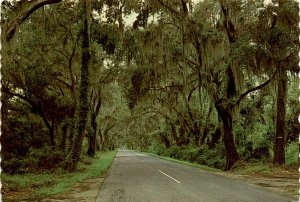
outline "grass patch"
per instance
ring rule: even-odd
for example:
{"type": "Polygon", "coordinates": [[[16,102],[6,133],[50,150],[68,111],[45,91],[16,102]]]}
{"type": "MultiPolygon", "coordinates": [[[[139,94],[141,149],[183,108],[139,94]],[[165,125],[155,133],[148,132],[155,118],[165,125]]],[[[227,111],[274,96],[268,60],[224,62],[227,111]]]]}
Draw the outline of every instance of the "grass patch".
{"type": "Polygon", "coordinates": [[[110,166],[116,154],[116,151],[112,151],[114,152],[109,152],[100,154],[100,158],[95,159],[90,165],[81,165],[81,166],[86,168],[87,169],[83,172],[77,172],[68,174],[62,178],[58,179],[57,178],[57,182],[54,186],[50,187],[45,187],[37,190],[36,193],[40,195],[45,196],[61,193],[69,190],[73,184],[84,181],[84,180],[101,176],[110,166]]]}
{"type": "Polygon", "coordinates": [[[217,172],[221,172],[221,170],[214,168],[209,167],[207,166],[194,163],[189,162],[176,159],[169,157],[161,156],[151,153],[142,152],[144,153],[151,156],[156,157],[169,161],[181,164],[190,166],[199,168],[206,171],[217,172]]]}
{"type": "Polygon", "coordinates": [[[109,151],[111,152],[99,153],[97,154],[98,158],[88,158],[87,156],[85,160],[78,165],[78,171],[72,173],[68,173],[62,170],[50,173],[36,174],[10,175],[5,174],[1,174],[1,179],[3,184],[3,188],[5,192],[4,197],[5,199],[5,195],[9,195],[9,192],[16,192],[19,190],[28,190],[33,191],[25,197],[29,197],[31,199],[41,198],[52,195],[69,191],[72,186],[76,183],[84,181],[84,180],[99,177],[107,170],[108,170],[117,152],[118,151],[109,151]],[[90,163],[86,163],[87,160],[90,163]]]}
{"type": "Polygon", "coordinates": [[[38,187],[46,185],[50,185],[55,183],[55,179],[51,179],[51,174],[31,174],[17,175],[13,175],[1,174],[1,180],[4,185],[4,189],[5,188],[12,191],[17,191],[18,189],[22,189],[30,187],[38,187]]]}
{"type": "Polygon", "coordinates": [[[232,173],[237,174],[245,175],[258,174],[264,174],[268,176],[278,175],[285,176],[294,175],[299,174],[295,166],[295,168],[291,166],[285,165],[275,165],[270,162],[265,161],[253,162],[238,161],[234,166],[232,169],[232,173]]]}
{"type": "Polygon", "coordinates": [[[238,165],[235,166],[232,171],[233,173],[238,174],[244,175],[257,173],[264,174],[271,174],[273,173],[273,169],[269,166],[271,165],[259,163],[255,164],[248,164],[250,163],[243,165],[242,164],[238,165]]]}

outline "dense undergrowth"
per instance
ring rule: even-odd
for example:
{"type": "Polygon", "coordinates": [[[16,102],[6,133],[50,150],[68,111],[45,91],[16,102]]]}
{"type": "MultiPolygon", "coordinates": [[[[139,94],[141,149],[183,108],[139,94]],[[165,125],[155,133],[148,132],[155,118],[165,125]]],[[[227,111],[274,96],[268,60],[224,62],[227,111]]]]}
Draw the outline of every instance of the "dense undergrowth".
{"type": "Polygon", "coordinates": [[[84,156],[78,167],[77,171],[72,173],[59,169],[53,170],[52,172],[48,171],[41,172],[37,173],[30,173],[14,175],[11,175],[4,173],[1,174],[2,188],[2,196],[4,200],[10,200],[19,201],[25,199],[35,199],[60,193],[68,191],[76,183],[81,182],[87,179],[91,178],[95,178],[101,176],[111,165],[114,158],[116,154],[116,151],[110,151],[108,152],[98,153],[96,158],[84,156]]]}
{"type": "MultiPolygon", "coordinates": [[[[216,144],[213,148],[209,148],[206,144],[198,147],[194,146],[173,146],[166,148],[160,144],[154,144],[144,150],[146,152],[156,154],[156,155],[168,157],[180,160],[207,166],[212,167],[210,168],[224,169],[226,160],[224,148],[223,144],[216,144]]],[[[240,161],[244,163],[238,164],[233,168],[243,167],[244,164],[245,163],[249,164],[254,165],[249,172],[271,172],[270,164],[272,163],[272,155],[271,148],[266,148],[271,151],[265,152],[260,146],[252,152],[243,150],[242,148],[240,152],[241,156],[240,161]]],[[[285,167],[296,168],[298,163],[297,154],[298,150],[298,146],[295,142],[287,145],[286,152],[286,162],[285,167]]]]}

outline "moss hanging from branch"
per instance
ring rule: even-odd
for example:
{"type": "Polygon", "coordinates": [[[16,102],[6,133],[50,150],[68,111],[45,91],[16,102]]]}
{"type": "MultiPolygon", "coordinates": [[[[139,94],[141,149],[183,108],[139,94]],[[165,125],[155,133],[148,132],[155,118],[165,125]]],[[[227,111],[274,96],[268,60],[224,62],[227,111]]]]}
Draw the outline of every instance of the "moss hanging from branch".
{"type": "Polygon", "coordinates": [[[36,1],[32,1],[32,3],[23,11],[18,14],[13,20],[9,21],[7,25],[5,27],[4,34],[5,32],[5,37],[6,41],[10,41],[14,35],[17,28],[20,25],[34,12],[41,7],[42,7],[45,5],[51,4],[55,4],[61,2],[61,0],[34,0],[36,1]]]}

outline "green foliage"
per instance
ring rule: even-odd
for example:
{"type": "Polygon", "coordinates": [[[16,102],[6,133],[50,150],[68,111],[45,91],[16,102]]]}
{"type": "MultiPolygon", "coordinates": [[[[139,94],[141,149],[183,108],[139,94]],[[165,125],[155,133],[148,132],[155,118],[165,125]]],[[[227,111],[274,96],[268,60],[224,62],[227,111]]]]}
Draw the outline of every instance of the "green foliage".
{"type": "MultiPolygon", "coordinates": [[[[74,147],[73,157],[79,157],[88,150],[89,145],[86,138],[81,142],[84,131],[95,135],[103,151],[126,145],[134,149],[139,148],[160,155],[220,168],[225,164],[224,147],[220,142],[225,133],[221,130],[222,121],[232,116],[235,142],[243,160],[252,161],[267,160],[274,141],[276,112],[276,79],[272,80],[268,87],[253,92],[244,97],[241,103],[223,114],[224,119],[214,107],[218,101],[224,101],[225,108],[231,107],[242,93],[267,80],[277,67],[277,61],[283,61],[288,76],[293,76],[298,70],[298,44],[294,43],[298,35],[298,8],[295,1],[289,1],[283,5],[262,7],[261,1],[220,1],[216,3],[212,1],[201,1],[186,10],[189,21],[179,20],[174,15],[175,11],[183,15],[185,0],[179,4],[174,1],[150,1],[146,4],[136,1],[92,1],[92,15],[86,15],[91,22],[90,36],[82,37],[85,12],[81,1],[63,1],[54,6],[45,6],[43,10],[32,13],[19,27],[9,45],[4,43],[1,74],[3,90],[2,103],[2,167],[5,173],[22,173],[43,169],[53,170],[61,166],[61,162],[70,154],[69,148],[74,147]],[[133,27],[125,25],[123,17],[135,11],[138,15],[133,27]],[[225,5],[229,15],[223,20],[220,2],[225,5]],[[81,66],[90,71],[80,71],[81,66]],[[224,25],[229,25],[226,33],[224,25]],[[287,24],[281,27],[278,23],[287,24]],[[149,17],[153,15],[153,22],[149,17]],[[92,120],[90,114],[94,115],[92,120]]],[[[296,78],[289,78],[287,110],[288,135],[287,140],[287,165],[296,164],[292,153],[296,151],[294,144],[299,132],[298,115],[300,110],[298,100],[298,87],[296,78]]],[[[20,13],[29,2],[5,1],[3,7],[4,25],[20,13]]],[[[63,189],[70,182],[61,182],[53,192],[63,189]]]]}
{"type": "Polygon", "coordinates": [[[56,180],[53,174],[47,174],[49,173],[41,174],[32,174],[14,175],[10,175],[1,173],[1,180],[3,184],[3,189],[6,190],[13,191],[17,191],[18,189],[22,189],[30,187],[36,187],[47,186],[52,185],[56,183],[56,180]]]}
{"type": "Polygon", "coordinates": [[[45,170],[51,170],[59,168],[64,159],[64,154],[62,151],[56,150],[53,151],[53,149],[49,147],[44,147],[39,149],[33,148],[29,148],[29,150],[26,156],[15,156],[13,155],[9,158],[4,161],[2,161],[2,165],[1,165],[5,173],[20,173],[33,172],[45,170]]]}
{"type": "Polygon", "coordinates": [[[256,173],[269,174],[273,173],[272,172],[272,169],[269,164],[268,164],[264,162],[255,162],[257,163],[245,164],[241,163],[236,166],[233,170],[235,173],[244,175],[256,173]]]}
{"type": "Polygon", "coordinates": [[[35,162],[38,164],[34,165],[35,164],[31,165],[33,170],[33,168],[44,169],[48,169],[46,170],[54,169],[60,167],[60,162],[61,164],[64,159],[64,155],[65,155],[62,151],[56,150],[53,151],[53,149],[49,147],[44,147],[41,149],[32,149],[30,150],[27,158],[26,157],[26,162],[27,160],[29,164],[31,162],[35,162]]]}
{"type": "Polygon", "coordinates": [[[218,172],[221,170],[214,168],[203,165],[201,165],[197,163],[193,163],[189,162],[176,159],[169,157],[162,156],[156,155],[152,153],[146,153],[149,155],[153,156],[166,160],[173,162],[178,163],[185,165],[189,165],[190,166],[199,168],[203,170],[214,172],[218,172]]]}
{"type": "Polygon", "coordinates": [[[6,174],[1,174],[1,180],[3,184],[3,190],[10,191],[16,191],[22,189],[35,188],[35,190],[32,197],[35,198],[38,196],[47,196],[68,191],[75,183],[83,181],[86,179],[99,177],[109,168],[116,154],[116,150],[104,153],[98,153],[99,157],[92,159],[87,159],[93,163],[86,165],[88,164],[79,163],[80,171],[72,173],[67,173],[63,170],[49,173],[37,174],[10,175],[6,174]]]}
{"type": "Polygon", "coordinates": [[[163,146],[159,144],[154,144],[149,147],[147,151],[148,152],[163,156],[164,156],[176,159],[207,166],[220,169],[224,168],[225,160],[224,150],[224,146],[222,144],[218,144],[212,149],[210,149],[207,145],[203,145],[199,147],[191,146],[184,146],[182,147],[174,145],[167,149],[163,146]]]}
{"type": "Polygon", "coordinates": [[[94,160],[90,165],[86,167],[84,172],[77,172],[70,174],[68,174],[60,179],[57,179],[57,183],[54,185],[49,187],[45,187],[40,189],[36,191],[37,194],[45,196],[47,195],[51,195],[64,192],[69,190],[73,184],[83,181],[86,179],[98,177],[102,175],[104,171],[106,171],[110,166],[116,154],[116,151],[112,151],[110,152],[104,153],[100,153],[100,157],[94,160]]]}
{"type": "Polygon", "coordinates": [[[287,145],[286,152],[286,165],[290,166],[295,165],[293,166],[298,165],[299,146],[299,143],[293,142],[295,143],[291,143],[287,145]]]}
{"type": "Polygon", "coordinates": [[[196,162],[200,164],[205,165],[216,168],[223,169],[225,166],[225,153],[223,144],[219,143],[213,149],[209,149],[208,147],[204,145],[203,147],[198,150],[198,158],[197,156],[196,162]]]}
{"type": "Polygon", "coordinates": [[[159,144],[152,144],[151,147],[150,145],[146,151],[152,153],[159,155],[163,155],[165,151],[165,147],[163,145],[159,144]]]}
{"type": "Polygon", "coordinates": [[[266,135],[268,135],[268,131],[269,127],[268,125],[262,124],[258,122],[257,122],[255,123],[254,124],[253,129],[251,134],[248,135],[250,135],[249,140],[253,142],[253,145],[254,149],[260,147],[264,146],[268,146],[272,144],[270,141],[270,138],[266,135]]]}
{"type": "Polygon", "coordinates": [[[110,55],[115,53],[116,47],[117,46],[120,39],[121,38],[120,33],[117,26],[115,25],[104,24],[100,25],[98,21],[94,20],[92,21],[91,32],[92,38],[97,44],[101,45],[104,50],[110,55]]]}

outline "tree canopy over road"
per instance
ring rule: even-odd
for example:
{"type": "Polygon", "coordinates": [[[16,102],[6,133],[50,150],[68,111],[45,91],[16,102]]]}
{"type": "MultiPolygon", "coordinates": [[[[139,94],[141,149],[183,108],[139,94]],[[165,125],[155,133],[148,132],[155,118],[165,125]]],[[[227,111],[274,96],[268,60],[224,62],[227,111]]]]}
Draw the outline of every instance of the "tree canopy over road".
{"type": "Polygon", "coordinates": [[[96,151],[112,150],[121,147],[141,150],[229,170],[240,160],[251,162],[261,161],[290,166],[297,164],[297,137],[300,131],[298,117],[300,110],[297,84],[299,41],[299,12],[298,3],[293,0],[275,0],[271,2],[262,0],[205,0],[201,1],[183,0],[168,1],[164,0],[32,0],[14,1],[3,0],[2,5],[2,73],[1,120],[2,168],[4,172],[14,174],[61,168],[74,172],[82,155],[94,156],[96,151]]]}

